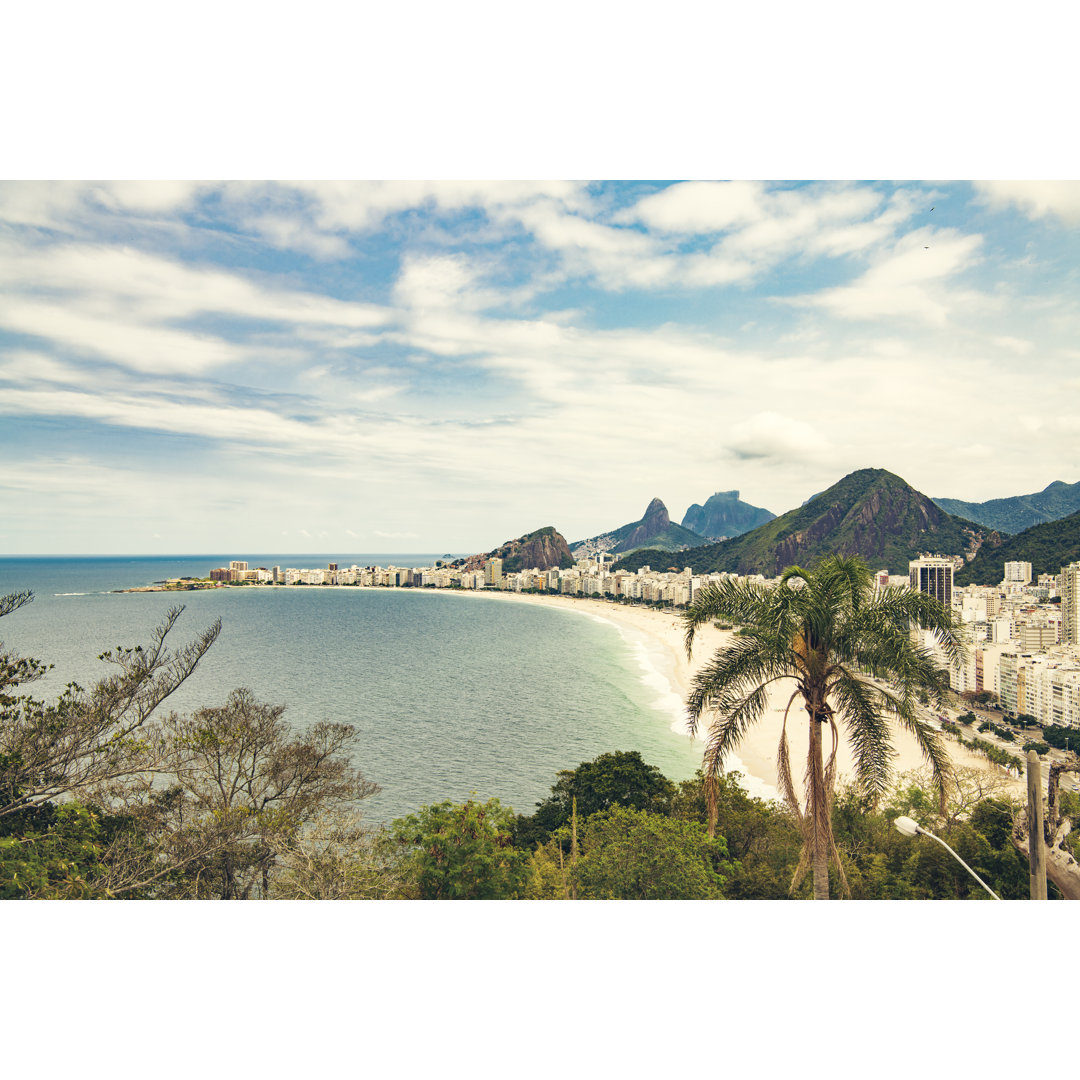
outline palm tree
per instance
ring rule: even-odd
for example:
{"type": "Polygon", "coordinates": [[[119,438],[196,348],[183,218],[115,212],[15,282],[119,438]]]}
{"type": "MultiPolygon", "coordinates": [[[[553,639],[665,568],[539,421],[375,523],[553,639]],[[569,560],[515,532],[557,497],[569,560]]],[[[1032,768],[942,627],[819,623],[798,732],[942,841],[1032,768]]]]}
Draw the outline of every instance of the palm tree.
{"type": "Polygon", "coordinates": [[[703,760],[712,834],[716,821],[715,785],[727,753],[736,749],[747,729],[764,715],[772,685],[792,679],[796,686],[786,706],[778,751],[778,783],[804,837],[803,853],[792,883],[793,893],[811,867],[815,899],[829,898],[828,865],[831,856],[846,894],[847,884],[831,832],[831,811],[840,720],[852,749],[858,786],[873,802],[887,790],[894,753],[887,718],[892,717],[915,736],[930,766],[943,803],[952,765],[937,732],[919,719],[916,708],[921,695],[940,702],[948,687],[947,673],[911,633],[918,627],[933,631],[949,663],[962,658],[963,648],[954,614],[931,596],[906,588],[875,591],[870,570],[858,557],[825,556],[813,569],[787,567],[775,588],[733,578],[699,589],[683,617],[688,658],[698,628],[720,618],[737,626],[733,638],[696,674],[687,704],[691,732],[696,735],[704,713],[712,716],[703,760]],[[800,807],[792,781],[786,729],[788,713],[800,699],[809,719],[809,747],[804,780],[805,806],[800,807]],[[823,729],[828,724],[832,749],[825,760],[823,729]]]}

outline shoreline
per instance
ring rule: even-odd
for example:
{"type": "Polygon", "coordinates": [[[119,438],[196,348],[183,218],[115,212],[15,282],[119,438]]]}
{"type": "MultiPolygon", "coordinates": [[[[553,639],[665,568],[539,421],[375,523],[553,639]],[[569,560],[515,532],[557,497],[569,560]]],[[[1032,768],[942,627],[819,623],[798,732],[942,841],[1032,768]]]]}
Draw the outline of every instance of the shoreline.
{"type": "MultiPolygon", "coordinates": [[[[690,739],[683,710],[695,673],[733,636],[710,625],[697,631],[692,658],[686,657],[679,613],[638,605],[627,605],[592,597],[486,590],[340,585],[244,586],[273,593],[280,589],[332,589],[353,591],[370,588],[391,589],[395,592],[482,597],[494,602],[534,604],[581,615],[611,624],[635,654],[644,673],[643,680],[658,693],[653,707],[670,714],[672,733],[690,739]]],[[[783,726],[783,715],[794,685],[784,683],[772,690],[765,714],[745,734],[736,751],[725,757],[725,771],[742,773],[742,786],[753,796],[768,799],[780,797],[777,785],[777,750],[783,726]]],[[[804,713],[796,702],[791,708],[787,730],[794,786],[802,794],[802,765],[809,749],[804,713]]],[[[973,768],[999,779],[1018,793],[1026,790],[1023,782],[946,737],[944,744],[955,767],[973,768]]],[[[914,736],[889,720],[894,752],[893,765],[894,776],[927,766],[914,736]]],[[[852,755],[841,730],[837,758],[837,777],[839,783],[854,776],[852,755]]],[[[184,592],[228,589],[216,585],[194,589],[167,589],[156,585],[119,591],[124,592],[184,592]]],[[[693,742],[703,755],[707,731],[700,730],[693,742]]]]}
{"type": "MultiPolygon", "coordinates": [[[[589,598],[502,593],[489,593],[494,598],[505,597],[510,600],[576,610],[632,629],[650,638],[665,658],[664,671],[681,706],[690,693],[693,677],[732,636],[731,631],[721,631],[710,625],[697,630],[692,658],[686,658],[680,617],[672,612],[594,600],[589,598]]],[[[743,775],[742,785],[753,797],[780,798],[777,782],[777,751],[783,727],[784,712],[795,684],[784,682],[771,691],[765,715],[745,733],[736,751],[725,757],[725,771],[740,771],[743,775]]],[[[802,794],[802,765],[809,750],[809,738],[803,709],[795,702],[788,717],[787,732],[792,768],[792,778],[797,793],[802,794]]],[[[980,756],[944,736],[944,744],[955,768],[973,768],[998,778],[1019,793],[1026,789],[1023,781],[1009,775],[980,756]]],[[[893,776],[927,767],[915,737],[889,719],[894,751],[893,776]]],[[[837,757],[837,782],[854,778],[854,760],[841,729],[837,757]]],[[[671,730],[688,735],[677,719],[671,730]]],[[[704,752],[703,731],[694,740],[704,752]]]]}

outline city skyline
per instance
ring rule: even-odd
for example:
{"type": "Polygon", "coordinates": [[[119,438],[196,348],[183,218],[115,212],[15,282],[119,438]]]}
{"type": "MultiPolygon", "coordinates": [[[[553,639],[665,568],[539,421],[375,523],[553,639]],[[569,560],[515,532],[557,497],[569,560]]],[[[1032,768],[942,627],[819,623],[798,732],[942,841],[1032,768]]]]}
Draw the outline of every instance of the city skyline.
{"type": "Polygon", "coordinates": [[[739,489],[744,500],[780,515],[857,468],[887,468],[927,495],[981,501],[1080,479],[1076,228],[1080,227],[1080,182],[784,183],[736,182],[0,182],[0,403],[4,465],[0,550],[8,554],[215,551],[480,551],[547,524],[574,542],[637,519],[651,497],[661,497],[674,520],[718,490],[739,489]]]}

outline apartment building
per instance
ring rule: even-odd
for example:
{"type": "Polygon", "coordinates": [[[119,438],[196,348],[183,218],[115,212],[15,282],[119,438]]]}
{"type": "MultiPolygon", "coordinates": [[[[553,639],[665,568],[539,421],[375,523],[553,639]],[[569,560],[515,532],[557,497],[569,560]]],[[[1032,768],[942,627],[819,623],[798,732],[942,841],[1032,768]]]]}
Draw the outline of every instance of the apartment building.
{"type": "Polygon", "coordinates": [[[945,606],[950,606],[952,600],[954,559],[938,557],[923,557],[909,562],[909,583],[911,588],[932,596],[945,606]]]}
{"type": "Polygon", "coordinates": [[[1063,643],[1080,644],[1080,562],[1074,562],[1062,567],[1058,579],[1058,589],[1061,599],[1060,607],[1062,624],[1061,639],[1063,643]]]}

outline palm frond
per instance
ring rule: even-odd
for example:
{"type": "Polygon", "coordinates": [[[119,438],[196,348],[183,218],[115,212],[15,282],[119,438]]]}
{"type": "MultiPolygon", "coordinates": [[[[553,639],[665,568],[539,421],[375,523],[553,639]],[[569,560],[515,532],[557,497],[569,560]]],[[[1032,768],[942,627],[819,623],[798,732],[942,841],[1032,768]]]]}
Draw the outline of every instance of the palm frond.
{"type": "Polygon", "coordinates": [[[879,689],[858,676],[842,668],[838,668],[830,685],[830,696],[836,701],[836,711],[844,725],[855,765],[858,785],[862,792],[875,801],[886,793],[892,773],[891,763],[895,755],[890,732],[885,716],[886,709],[893,711],[879,689]]]}

